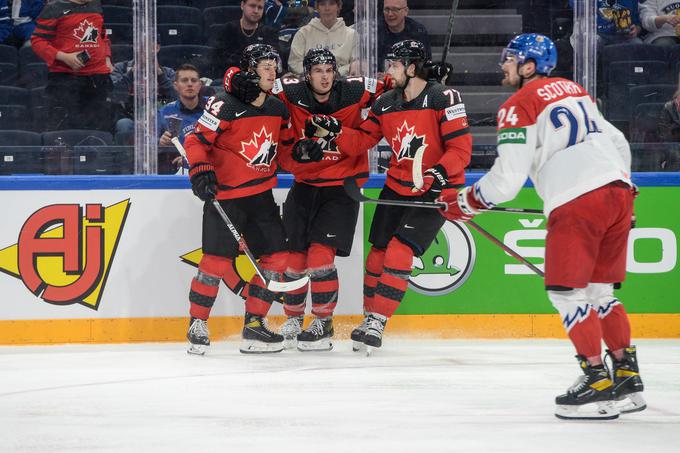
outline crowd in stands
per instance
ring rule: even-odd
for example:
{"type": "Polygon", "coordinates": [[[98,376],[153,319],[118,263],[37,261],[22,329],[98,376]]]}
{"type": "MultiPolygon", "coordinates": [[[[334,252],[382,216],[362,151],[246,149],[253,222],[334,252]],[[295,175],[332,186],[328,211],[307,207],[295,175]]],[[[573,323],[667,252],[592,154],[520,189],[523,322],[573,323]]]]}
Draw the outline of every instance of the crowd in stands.
{"type": "MultiPolygon", "coordinates": [[[[39,132],[69,129],[98,130],[110,133],[115,146],[134,145],[134,62],[132,52],[132,0],[0,0],[0,130],[21,129],[39,132]],[[26,98],[24,103],[13,101],[22,94],[26,98]]],[[[281,52],[283,73],[301,74],[303,57],[310,49],[324,47],[335,53],[340,76],[359,75],[356,51],[358,36],[353,26],[355,1],[350,0],[158,0],[158,24],[156,72],[158,89],[159,145],[169,146],[171,136],[185,137],[201,110],[206,96],[221,88],[222,75],[228,67],[239,65],[242,48],[254,43],[269,43],[281,52]]],[[[635,82],[623,81],[623,90],[617,94],[622,65],[600,70],[600,80],[610,86],[600,91],[606,113],[612,111],[632,118],[639,113],[635,106],[628,105],[622,111],[617,102],[629,103],[628,90],[638,85],[654,83],[665,85],[646,111],[657,119],[652,135],[641,140],[680,141],[680,91],[674,82],[680,69],[680,27],[680,2],[668,0],[597,0],[598,45],[605,65],[619,62],[606,49],[612,46],[633,44],[663,47],[667,59],[657,56],[653,64],[645,63],[636,66],[637,58],[629,55],[627,70],[637,73],[635,82]],[[664,70],[664,77],[639,77],[641,66],[645,75],[664,70]],[[615,69],[619,71],[618,78],[607,75],[615,69]]],[[[415,0],[379,0],[377,35],[379,72],[387,50],[393,43],[409,38],[423,42],[431,58],[433,46],[441,46],[441,36],[432,37],[423,23],[410,15],[415,0]]],[[[552,35],[558,44],[562,65],[558,75],[570,76],[570,19],[575,0],[525,0],[518,10],[526,19],[524,31],[538,31],[552,35]],[[534,29],[547,23],[547,30],[534,29]]],[[[468,7],[477,8],[485,2],[469,0],[468,7]]],[[[515,3],[499,1],[500,7],[512,7],[515,3]]]]}

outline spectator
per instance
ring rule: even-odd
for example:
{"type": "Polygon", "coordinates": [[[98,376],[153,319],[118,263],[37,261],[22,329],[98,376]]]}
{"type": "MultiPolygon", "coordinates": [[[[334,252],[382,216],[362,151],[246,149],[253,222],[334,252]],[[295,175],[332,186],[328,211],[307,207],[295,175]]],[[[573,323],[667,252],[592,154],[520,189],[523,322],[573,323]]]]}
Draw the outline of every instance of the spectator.
{"type": "MultiPolygon", "coordinates": [[[[134,125],[133,121],[134,113],[134,60],[120,62],[115,64],[111,76],[113,87],[112,102],[117,110],[114,117],[116,118],[114,137],[117,145],[132,145],[134,141],[134,125]]],[[[176,99],[177,95],[174,89],[173,81],[175,77],[175,72],[172,68],[160,66],[156,60],[157,88],[157,99],[159,104],[163,105],[176,99]]],[[[160,50],[160,36],[157,40],[156,53],[160,50]]]]}
{"type": "MultiPolygon", "coordinates": [[[[638,0],[598,0],[597,8],[598,12],[597,21],[597,43],[599,48],[611,44],[634,43],[643,43],[639,36],[641,29],[641,24],[638,12],[638,0]]],[[[574,0],[569,0],[570,7],[574,8],[574,0]]]]}
{"type": "Polygon", "coordinates": [[[238,20],[228,22],[222,35],[217,38],[214,55],[216,64],[215,70],[216,74],[223,74],[228,67],[239,66],[242,52],[250,44],[269,44],[277,48],[277,33],[274,29],[260,23],[263,17],[265,0],[241,0],[242,17],[238,20]]]}
{"type": "Polygon", "coordinates": [[[649,33],[645,38],[645,42],[657,45],[672,46],[680,43],[680,3],[676,0],[640,0],[640,15],[643,26],[649,33]]]}
{"type": "MultiPolygon", "coordinates": [[[[176,136],[183,145],[186,136],[194,130],[195,124],[201,116],[205,106],[206,98],[200,95],[202,86],[198,69],[191,64],[183,64],[177,68],[173,85],[178,96],[177,100],[161,108],[158,115],[158,132],[160,137],[159,142],[160,146],[169,147],[173,146],[171,139],[176,136]]],[[[178,168],[182,162],[181,156],[177,155],[171,163],[178,168]]]]}
{"type": "Polygon", "coordinates": [[[36,19],[39,15],[45,3],[45,0],[14,0],[10,9],[8,0],[0,0],[0,43],[19,46],[18,47],[30,45],[30,40],[36,24],[36,19]]]}
{"type": "Polygon", "coordinates": [[[425,27],[420,23],[408,17],[409,8],[406,0],[385,0],[383,10],[383,19],[378,21],[378,58],[379,66],[381,70],[385,60],[385,56],[388,50],[396,43],[408,39],[412,39],[421,42],[425,47],[428,59],[431,59],[431,49],[429,36],[425,27]]]}
{"type": "Polygon", "coordinates": [[[313,19],[306,25],[300,28],[293,38],[288,63],[289,70],[294,73],[303,74],[303,58],[311,48],[325,48],[331,51],[336,58],[338,72],[342,77],[351,73],[350,66],[354,59],[354,51],[357,41],[357,32],[353,29],[346,26],[344,20],[338,17],[342,7],[342,0],[317,0],[316,6],[319,17],[313,19]]]}
{"type": "Polygon", "coordinates": [[[679,81],[678,89],[670,101],[666,102],[661,112],[657,128],[657,134],[660,142],[680,142],[680,79],[679,81]]]}
{"type": "Polygon", "coordinates": [[[48,3],[39,15],[31,41],[34,52],[47,63],[49,72],[46,93],[48,112],[47,130],[70,129],[89,129],[110,130],[111,124],[110,106],[108,100],[112,87],[110,75],[112,68],[110,60],[110,45],[106,36],[100,0],[65,0],[48,3]]]}

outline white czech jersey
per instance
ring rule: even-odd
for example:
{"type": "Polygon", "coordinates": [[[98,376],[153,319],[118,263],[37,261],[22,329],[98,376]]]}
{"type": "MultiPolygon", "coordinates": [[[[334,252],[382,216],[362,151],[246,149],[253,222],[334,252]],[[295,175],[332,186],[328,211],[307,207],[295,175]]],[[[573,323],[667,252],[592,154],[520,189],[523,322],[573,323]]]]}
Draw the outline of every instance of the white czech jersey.
{"type": "Polygon", "coordinates": [[[577,83],[562,78],[542,78],[529,83],[507,100],[500,108],[498,114],[498,157],[490,171],[476,183],[474,188],[478,197],[490,206],[511,200],[516,196],[528,177],[532,180],[539,196],[544,200],[544,210],[546,217],[555,208],[583,194],[613,181],[620,180],[630,184],[630,172],[631,158],[629,145],[622,133],[606,121],[587,92],[577,83]]]}

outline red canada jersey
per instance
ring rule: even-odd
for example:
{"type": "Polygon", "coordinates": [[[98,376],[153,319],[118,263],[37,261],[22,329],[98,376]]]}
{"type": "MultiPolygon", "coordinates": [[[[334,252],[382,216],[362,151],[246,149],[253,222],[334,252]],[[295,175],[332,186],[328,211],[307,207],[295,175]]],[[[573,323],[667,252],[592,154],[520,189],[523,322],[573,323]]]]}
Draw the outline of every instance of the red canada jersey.
{"type": "MultiPolygon", "coordinates": [[[[290,77],[277,80],[271,92],[285,103],[291,114],[291,123],[296,139],[304,138],[305,120],[314,114],[322,114],[331,115],[340,120],[342,124],[352,128],[358,127],[362,121],[362,109],[369,108],[384,89],[384,82],[369,78],[357,77],[335,82],[327,102],[318,102],[307,83],[301,79],[290,77]]],[[[322,161],[302,164],[293,160],[290,153],[280,155],[281,166],[295,176],[296,181],[315,186],[340,186],[346,177],[354,177],[361,186],[368,179],[368,156],[366,150],[359,152],[339,147],[334,138],[329,140],[317,139],[324,152],[322,161]]]]}
{"type": "Polygon", "coordinates": [[[446,168],[449,183],[455,185],[465,184],[464,168],[469,164],[471,157],[472,141],[464,105],[459,92],[451,88],[435,82],[429,82],[419,96],[408,102],[404,100],[403,90],[399,89],[390,90],[378,98],[371,109],[367,119],[356,129],[343,127],[342,132],[336,139],[341,149],[365,150],[375,145],[384,137],[393,151],[387,176],[386,185],[401,195],[408,196],[418,195],[410,191],[413,187],[413,163],[417,150],[423,149],[423,168],[417,170],[421,172],[438,164],[446,168]]]}
{"type": "Polygon", "coordinates": [[[106,57],[110,57],[110,43],[106,36],[100,0],[96,0],[83,4],[79,4],[64,0],[58,0],[46,4],[36,21],[36,27],[31,38],[32,50],[47,63],[50,72],[74,73],[80,75],[107,74],[111,72],[106,63],[106,57]],[[77,73],[61,61],[56,60],[56,56],[59,51],[69,53],[87,51],[91,59],[77,73]]]}
{"type": "Polygon", "coordinates": [[[208,164],[214,167],[218,182],[217,199],[232,199],[258,194],[276,186],[277,156],[283,153],[290,153],[290,149],[294,141],[290,127],[290,115],[284,104],[275,97],[268,95],[261,107],[243,103],[228,93],[208,98],[203,114],[198,120],[193,134],[188,135],[184,144],[189,162],[193,166],[208,164]]]}

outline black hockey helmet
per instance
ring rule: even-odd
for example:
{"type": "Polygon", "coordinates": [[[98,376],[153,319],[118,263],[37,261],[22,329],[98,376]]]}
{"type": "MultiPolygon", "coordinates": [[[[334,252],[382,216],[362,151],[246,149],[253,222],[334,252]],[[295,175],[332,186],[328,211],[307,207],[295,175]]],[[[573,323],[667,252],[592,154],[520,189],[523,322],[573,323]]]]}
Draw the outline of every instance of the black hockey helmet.
{"type": "Polygon", "coordinates": [[[388,60],[400,60],[406,67],[409,64],[421,61],[424,63],[427,59],[427,52],[424,45],[419,41],[411,39],[407,39],[398,42],[392,45],[385,58],[388,60]]]}
{"type": "Polygon", "coordinates": [[[313,48],[308,51],[303,60],[303,64],[305,76],[307,77],[311,70],[312,66],[320,64],[328,64],[333,66],[333,70],[337,72],[337,64],[336,59],[333,53],[329,50],[325,48],[313,48]]]}
{"type": "Polygon", "coordinates": [[[277,72],[281,72],[282,68],[281,59],[277,50],[273,46],[266,44],[261,44],[252,44],[248,46],[243,50],[240,65],[241,70],[247,71],[256,68],[260,60],[275,60],[277,65],[277,72]]]}

